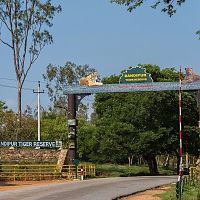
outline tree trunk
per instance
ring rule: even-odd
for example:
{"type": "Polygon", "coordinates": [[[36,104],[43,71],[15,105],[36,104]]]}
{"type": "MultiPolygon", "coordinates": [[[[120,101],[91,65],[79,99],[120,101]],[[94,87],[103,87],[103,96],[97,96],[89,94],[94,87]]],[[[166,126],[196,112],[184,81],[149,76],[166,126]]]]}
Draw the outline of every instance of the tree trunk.
{"type": "Polygon", "coordinates": [[[130,161],[131,157],[130,159],[130,156],[128,157],[129,167],[131,166],[130,161]]]}
{"type": "Polygon", "coordinates": [[[21,82],[18,81],[18,94],[17,98],[18,112],[17,127],[18,125],[20,129],[21,127],[21,122],[22,114],[21,110],[22,110],[21,106],[22,96],[22,89],[21,82]]]}
{"type": "Polygon", "coordinates": [[[140,157],[138,157],[138,166],[140,166],[141,160],[140,162],[140,157]]]}
{"type": "Polygon", "coordinates": [[[169,167],[169,154],[168,154],[164,162],[163,166],[167,168],[169,167]]]}
{"type": "Polygon", "coordinates": [[[133,163],[133,155],[129,155],[128,159],[129,163],[129,168],[133,163]]]}
{"type": "Polygon", "coordinates": [[[130,163],[132,167],[133,164],[133,155],[131,155],[131,162],[130,163]]]}
{"type": "Polygon", "coordinates": [[[175,169],[175,164],[176,166],[175,161],[175,156],[173,156],[172,159],[172,169],[175,169]]]}
{"type": "Polygon", "coordinates": [[[143,156],[144,158],[147,162],[149,169],[151,175],[158,175],[159,174],[157,164],[156,158],[154,154],[148,154],[143,156]]]}

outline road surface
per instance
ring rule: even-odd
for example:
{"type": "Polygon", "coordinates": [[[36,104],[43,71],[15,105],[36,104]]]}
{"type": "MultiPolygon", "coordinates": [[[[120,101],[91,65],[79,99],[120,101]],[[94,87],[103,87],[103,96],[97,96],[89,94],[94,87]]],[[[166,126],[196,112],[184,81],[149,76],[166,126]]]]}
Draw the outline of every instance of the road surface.
{"type": "Polygon", "coordinates": [[[110,200],[115,199],[118,197],[127,195],[142,191],[162,185],[171,183],[176,182],[177,178],[174,176],[168,176],[152,177],[126,177],[108,178],[94,179],[82,181],[70,182],[60,184],[56,184],[37,186],[26,187],[18,189],[3,191],[0,192],[0,200],[110,200]]]}

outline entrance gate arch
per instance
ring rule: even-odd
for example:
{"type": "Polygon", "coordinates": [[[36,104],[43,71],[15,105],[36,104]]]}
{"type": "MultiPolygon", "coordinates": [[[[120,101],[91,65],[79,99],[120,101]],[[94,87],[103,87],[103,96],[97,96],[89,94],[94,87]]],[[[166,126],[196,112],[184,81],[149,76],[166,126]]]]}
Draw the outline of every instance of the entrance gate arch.
{"type": "MultiPolygon", "coordinates": [[[[179,91],[180,87],[180,86],[179,82],[148,82],[146,83],[139,83],[117,84],[106,84],[99,86],[68,86],[64,92],[65,93],[63,94],[68,96],[68,129],[69,133],[68,137],[69,141],[68,158],[67,157],[68,164],[73,164],[77,157],[76,155],[77,153],[77,145],[76,128],[78,124],[77,121],[76,116],[76,112],[78,108],[78,105],[80,102],[85,96],[97,93],[123,93],[134,92],[163,91],[179,91]]],[[[181,90],[188,91],[200,91],[200,81],[196,81],[198,82],[186,83],[182,84],[182,86],[181,90]]]]}

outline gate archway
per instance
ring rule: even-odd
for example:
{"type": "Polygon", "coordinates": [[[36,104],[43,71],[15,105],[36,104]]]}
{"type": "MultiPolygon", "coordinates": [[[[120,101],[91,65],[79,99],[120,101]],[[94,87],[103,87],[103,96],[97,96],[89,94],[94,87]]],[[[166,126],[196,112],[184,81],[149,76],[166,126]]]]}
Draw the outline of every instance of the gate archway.
{"type": "MultiPolygon", "coordinates": [[[[99,86],[70,86],[65,89],[64,94],[68,96],[68,127],[69,133],[68,137],[69,140],[68,159],[69,164],[73,164],[73,161],[77,158],[76,154],[77,150],[76,131],[77,124],[76,113],[78,105],[80,102],[85,96],[97,93],[119,93],[138,92],[159,91],[179,91],[180,87],[179,82],[150,82],[146,83],[139,83],[117,84],[106,84],[99,86]]],[[[200,89],[200,81],[196,81],[198,82],[186,83],[182,84],[182,90],[187,91],[199,91],[200,89]]]]}

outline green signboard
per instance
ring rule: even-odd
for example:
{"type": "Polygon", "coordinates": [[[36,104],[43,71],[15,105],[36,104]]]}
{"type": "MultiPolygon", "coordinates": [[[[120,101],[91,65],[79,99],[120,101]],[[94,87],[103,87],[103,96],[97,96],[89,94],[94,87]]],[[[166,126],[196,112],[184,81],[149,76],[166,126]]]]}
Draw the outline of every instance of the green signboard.
{"type": "Polygon", "coordinates": [[[122,74],[119,80],[119,83],[140,83],[149,82],[153,82],[153,79],[151,78],[151,74],[148,74],[146,71],[146,69],[138,66],[137,67],[131,68],[122,73],[122,74]]]}
{"type": "Polygon", "coordinates": [[[0,147],[32,147],[36,148],[34,147],[52,148],[58,148],[62,146],[62,142],[60,141],[0,141],[0,147]]]}

